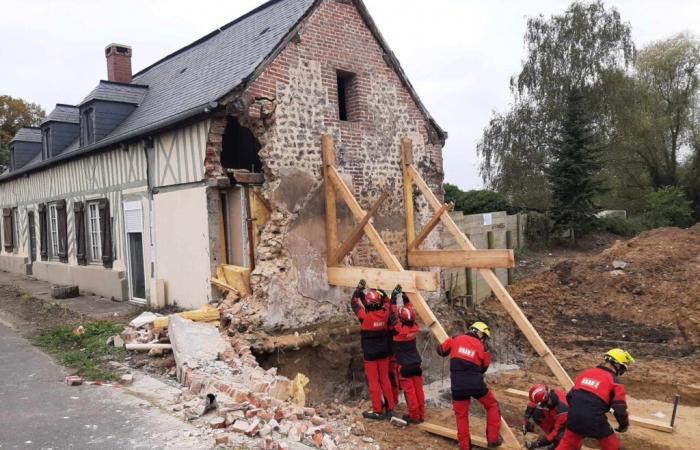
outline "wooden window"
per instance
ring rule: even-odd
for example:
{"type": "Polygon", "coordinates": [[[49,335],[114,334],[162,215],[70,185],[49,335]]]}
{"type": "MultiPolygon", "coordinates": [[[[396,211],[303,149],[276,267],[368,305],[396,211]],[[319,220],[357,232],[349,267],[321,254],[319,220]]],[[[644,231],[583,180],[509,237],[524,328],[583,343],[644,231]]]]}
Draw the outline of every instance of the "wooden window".
{"type": "Polygon", "coordinates": [[[50,248],[50,258],[55,259],[59,259],[59,240],[58,217],[58,211],[56,203],[51,203],[48,207],[48,224],[50,248]]]}
{"type": "Polygon", "coordinates": [[[4,208],[2,212],[3,224],[3,235],[4,247],[6,252],[12,252],[13,248],[13,224],[12,226],[13,219],[12,208],[4,208]]]}
{"type": "Polygon", "coordinates": [[[97,203],[99,214],[100,235],[101,245],[101,257],[103,265],[107,268],[111,268],[113,263],[114,256],[113,255],[112,227],[109,204],[109,200],[105,199],[101,199],[97,203]]]}
{"type": "Polygon", "coordinates": [[[67,219],[66,200],[60,200],[55,203],[58,217],[58,244],[59,242],[58,256],[59,260],[64,263],[68,263],[68,252],[67,219]]]}
{"type": "Polygon", "coordinates": [[[19,250],[20,237],[19,232],[20,223],[19,216],[19,212],[18,208],[13,208],[12,226],[13,242],[13,249],[15,253],[19,250]]]}
{"type": "Polygon", "coordinates": [[[85,265],[87,264],[85,222],[85,218],[84,203],[80,202],[74,202],[73,204],[75,231],[76,253],[77,264],[81,265],[85,265]]]}
{"type": "Polygon", "coordinates": [[[356,78],[356,75],[352,73],[343,71],[336,71],[337,79],[338,107],[339,119],[342,121],[351,121],[357,119],[357,111],[358,107],[355,82],[356,78]]]}
{"type": "Polygon", "coordinates": [[[102,263],[102,243],[101,232],[102,228],[98,202],[88,203],[87,225],[88,248],[91,263],[102,263]]]}

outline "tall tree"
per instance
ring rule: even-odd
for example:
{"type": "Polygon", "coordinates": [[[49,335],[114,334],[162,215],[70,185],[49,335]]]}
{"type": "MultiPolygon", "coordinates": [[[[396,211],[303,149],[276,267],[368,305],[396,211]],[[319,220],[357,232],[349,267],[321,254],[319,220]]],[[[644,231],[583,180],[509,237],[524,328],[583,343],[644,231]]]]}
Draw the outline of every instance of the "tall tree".
{"type": "Polygon", "coordinates": [[[546,189],[542,189],[545,178],[545,168],[551,160],[561,126],[561,119],[565,114],[568,95],[574,88],[582,93],[596,139],[604,143],[608,136],[609,120],[606,114],[605,97],[602,93],[607,74],[624,70],[633,61],[634,49],[629,24],[622,21],[616,8],[607,9],[601,1],[589,2],[576,1],[562,14],[547,18],[540,16],[528,19],[525,37],[526,56],[520,74],[511,79],[511,89],[514,99],[514,106],[504,114],[495,113],[476,148],[481,158],[481,174],[487,186],[507,195],[513,204],[541,208],[548,208],[551,197],[546,189]]]}
{"type": "Polygon", "coordinates": [[[23,127],[33,126],[37,126],[45,116],[45,112],[40,105],[6,95],[0,95],[0,164],[3,170],[7,163],[9,156],[9,143],[19,129],[23,127]]]}
{"type": "Polygon", "coordinates": [[[600,167],[597,148],[586,109],[583,94],[574,87],[568,96],[565,116],[563,120],[560,140],[553,152],[552,161],[547,170],[547,177],[552,194],[552,205],[549,216],[553,219],[555,230],[570,230],[574,237],[590,229],[594,221],[597,210],[594,199],[602,190],[598,174],[600,167]]]}

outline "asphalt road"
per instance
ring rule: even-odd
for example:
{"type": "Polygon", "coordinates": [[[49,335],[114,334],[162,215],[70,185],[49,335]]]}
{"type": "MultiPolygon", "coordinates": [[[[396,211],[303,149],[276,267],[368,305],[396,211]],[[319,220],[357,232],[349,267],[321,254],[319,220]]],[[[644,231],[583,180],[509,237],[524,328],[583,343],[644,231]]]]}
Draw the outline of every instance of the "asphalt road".
{"type": "Polygon", "coordinates": [[[195,437],[196,429],[154,407],[146,401],[135,397],[118,388],[99,386],[67,386],[64,381],[66,373],[48,357],[0,321],[0,449],[146,449],[174,448],[181,449],[210,448],[211,441],[195,437]]]}

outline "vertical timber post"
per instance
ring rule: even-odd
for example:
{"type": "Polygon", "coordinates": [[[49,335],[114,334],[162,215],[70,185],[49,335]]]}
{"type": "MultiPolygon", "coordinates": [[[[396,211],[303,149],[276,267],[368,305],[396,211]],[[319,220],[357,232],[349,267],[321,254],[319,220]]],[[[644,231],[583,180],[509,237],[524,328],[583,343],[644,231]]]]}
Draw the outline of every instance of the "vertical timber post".
{"type": "Polygon", "coordinates": [[[410,243],[414,242],[416,236],[415,227],[413,192],[413,184],[411,176],[408,169],[413,163],[413,154],[412,141],[407,138],[401,138],[401,152],[402,164],[403,182],[404,204],[406,215],[406,242],[407,248],[410,243]]]}
{"type": "Polygon", "coordinates": [[[324,167],[325,210],[326,214],[325,226],[326,234],[327,262],[328,266],[334,266],[338,263],[336,251],[338,242],[337,235],[336,193],[335,188],[330,175],[329,167],[334,167],[336,162],[334,141],[332,135],[324,134],[322,137],[322,155],[324,167]]]}

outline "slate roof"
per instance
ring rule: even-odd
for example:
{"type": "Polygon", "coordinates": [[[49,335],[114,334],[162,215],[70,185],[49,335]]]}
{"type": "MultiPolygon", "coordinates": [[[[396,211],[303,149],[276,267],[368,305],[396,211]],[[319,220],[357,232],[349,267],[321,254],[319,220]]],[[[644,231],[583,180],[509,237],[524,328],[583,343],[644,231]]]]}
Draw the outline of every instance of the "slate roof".
{"type": "Polygon", "coordinates": [[[31,127],[24,127],[20,128],[10,142],[14,142],[15,141],[40,143],[42,139],[41,131],[39,128],[31,127]]]}
{"type": "Polygon", "coordinates": [[[93,100],[99,100],[117,102],[128,103],[137,105],[141,103],[146,93],[148,87],[143,85],[118,83],[105,80],[101,80],[98,85],[80,104],[80,106],[93,100]]]}
{"type": "Polygon", "coordinates": [[[78,107],[70,105],[62,104],[57,104],[55,108],[41,123],[42,125],[46,123],[51,121],[73,123],[79,124],[79,111],[78,107]]]}

